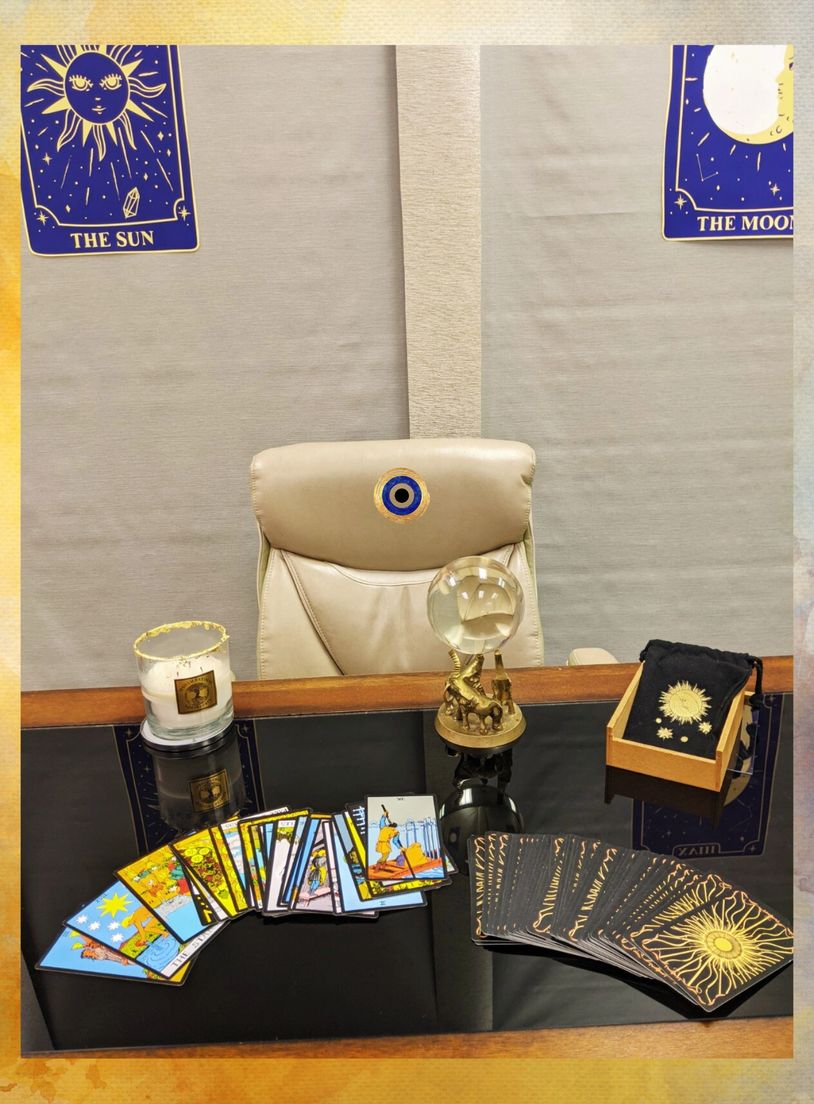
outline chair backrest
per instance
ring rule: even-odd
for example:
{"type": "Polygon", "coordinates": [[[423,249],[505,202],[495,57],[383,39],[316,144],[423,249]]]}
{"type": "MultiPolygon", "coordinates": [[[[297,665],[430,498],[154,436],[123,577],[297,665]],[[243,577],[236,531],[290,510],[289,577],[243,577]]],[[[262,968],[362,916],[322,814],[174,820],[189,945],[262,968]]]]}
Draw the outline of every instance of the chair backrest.
{"type": "Polygon", "coordinates": [[[513,570],[524,588],[525,608],[522,623],[503,653],[509,666],[531,666],[543,663],[543,645],[537,605],[530,496],[536,456],[529,446],[514,442],[460,438],[301,444],[268,449],[254,457],[251,469],[252,500],[261,538],[257,577],[259,613],[257,649],[259,678],[277,678],[445,670],[451,665],[447,651],[431,630],[426,613],[427,588],[435,573],[449,561],[465,555],[488,554],[513,570]]]}

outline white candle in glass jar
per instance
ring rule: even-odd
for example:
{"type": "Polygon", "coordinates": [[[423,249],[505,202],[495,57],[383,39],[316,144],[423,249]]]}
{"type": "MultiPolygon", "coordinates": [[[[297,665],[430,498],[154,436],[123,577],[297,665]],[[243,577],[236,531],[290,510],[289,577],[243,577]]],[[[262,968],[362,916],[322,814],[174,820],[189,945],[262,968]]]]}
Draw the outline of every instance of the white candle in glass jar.
{"type": "Polygon", "coordinates": [[[186,659],[182,657],[154,661],[150,669],[141,672],[141,686],[143,695],[148,705],[148,712],[160,726],[166,729],[178,729],[197,728],[217,719],[227,711],[232,699],[231,673],[227,660],[217,655],[211,654],[186,659]],[[179,712],[176,685],[177,680],[187,680],[211,672],[214,677],[216,704],[210,707],[186,712],[179,712]]]}

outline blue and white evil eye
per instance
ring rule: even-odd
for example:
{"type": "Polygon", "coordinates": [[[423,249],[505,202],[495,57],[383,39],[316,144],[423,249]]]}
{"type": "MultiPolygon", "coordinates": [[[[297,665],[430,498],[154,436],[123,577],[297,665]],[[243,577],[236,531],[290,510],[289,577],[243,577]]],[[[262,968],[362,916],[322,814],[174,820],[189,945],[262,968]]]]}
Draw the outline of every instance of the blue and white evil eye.
{"type": "Polygon", "coordinates": [[[374,492],[374,500],[377,510],[387,519],[399,522],[411,521],[422,515],[429,505],[430,498],[426,483],[417,473],[407,469],[393,469],[383,474],[377,482],[374,492]]]}

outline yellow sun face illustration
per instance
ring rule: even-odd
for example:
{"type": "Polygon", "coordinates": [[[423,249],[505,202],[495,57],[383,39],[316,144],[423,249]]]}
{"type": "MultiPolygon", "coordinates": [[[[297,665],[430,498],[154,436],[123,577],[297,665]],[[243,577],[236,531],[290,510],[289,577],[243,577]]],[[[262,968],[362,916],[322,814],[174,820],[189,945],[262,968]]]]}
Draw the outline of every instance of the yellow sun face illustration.
{"type": "Polygon", "coordinates": [[[793,936],[790,930],[773,916],[743,894],[739,892],[690,914],[686,919],[668,926],[641,942],[645,952],[654,956],[662,967],[695,993],[704,1007],[712,1008],[734,994],[740,988],[791,958],[793,951],[793,936]]]}
{"type": "Polygon", "coordinates": [[[167,85],[147,85],[135,75],[142,58],[127,59],[135,48],[130,46],[56,46],[59,59],[43,55],[43,60],[49,64],[56,74],[33,82],[26,91],[45,91],[56,98],[41,111],[43,115],[64,112],[64,125],[57,143],[57,151],[75,138],[80,131],[83,146],[92,136],[100,162],[105,157],[108,140],[135,148],[131,119],[131,114],[152,121],[154,117],[144,109],[143,102],[161,95],[167,85]]]}
{"type": "Polygon", "coordinates": [[[687,724],[702,720],[709,710],[710,699],[702,689],[686,681],[671,686],[660,695],[660,707],[664,716],[680,724],[687,724]]]}

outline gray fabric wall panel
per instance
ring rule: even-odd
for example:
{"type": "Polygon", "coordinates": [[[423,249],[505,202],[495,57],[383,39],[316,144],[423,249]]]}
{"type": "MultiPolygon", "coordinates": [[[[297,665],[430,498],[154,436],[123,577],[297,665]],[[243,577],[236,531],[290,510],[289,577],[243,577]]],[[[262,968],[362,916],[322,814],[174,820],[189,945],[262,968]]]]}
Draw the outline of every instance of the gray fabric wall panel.
{"type": "Polygon", "coordinates": [[[481,291],[480,96],[479,49],[470,47],[396,47],[407,357],[411,437],[478,436],[481,428],[481,291]],[[439,401],[439,374],[442,378],[446,401],[439,401]]]}
{"type": "Polygon", "coordinates": [[[408,432],[394,50],[386,48],[182,48],[181,59],[201,245],[197,253],[43,259],[23,251],[23,686],[31,688],[135,683],[130,643],[140,631],[162,621],[198,615],[224,622],[232,634],[233,667],[239,678],[254,678],[256,622],[255,569],[257,542],[248,489],[249,459],[262,448],[296,441],[406,437],[408,432]]]}
{"type": "Polygon", "coordinates": [[[482,52],[483,274],[483,434],[527,440],[538,452],[534,507],[539,597],[549,663],[562,662],[574,646],[598,645],[632,660],[649,637],[660,636],[767,654],[791,651],[791,422],[792,252],[788,241],[666,243],[659,232],[662,154],[669,67],[668,47],[485,47],[482,52]]]}

